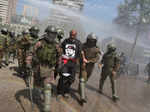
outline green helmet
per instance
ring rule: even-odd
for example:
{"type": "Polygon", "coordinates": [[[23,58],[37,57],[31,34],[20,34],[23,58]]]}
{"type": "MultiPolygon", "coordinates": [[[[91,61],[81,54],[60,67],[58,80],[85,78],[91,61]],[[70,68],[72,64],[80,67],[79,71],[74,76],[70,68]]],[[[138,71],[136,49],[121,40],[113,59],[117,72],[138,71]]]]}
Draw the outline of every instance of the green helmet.
{"type": "Polygon", "coordinates": [[[39,33],[40,30],[39,29],[37,26],[33,26],[28,30],[31,32],[35,32],[39,33]]]}
{"type": "Polygon", "coordinates": [[[23,30],[22,33],[23,35],[28,34],[29,34],[29,30],[27,29],[25,30],[23,30]]]}
{"type": "Polygon", "coordinates": [[[10,31],[9,32],[9,36],[11,37],[15,37],[15,32],[16,31],[12,30],[10,31]]]}
{"type": "Polygon", "coordinates": [[[64,30],[60,28],[57,28],[57,31],[58,39],[62,39],[64,36],[64,30]]]}
{"type": "Polygon", "coordinates": [[[34,38],[38,38],[38,34],[40,30],[39,29],[37,26],[33,26],[28,30],[30,31],[30,35],[34,38]]]}
{"type": "Polygon", "coordinates": [[[116,50],[116,46],[113,44],[111,43],[107,45],[108,52],[109,51],[115,51],[116,50]]]}
{"type": "Polygon", "coordinates": [[[45,30],[46,33],[57,33],[57,30],[55,26],[49,25],[45,30]]]}
{"type": "Polygon", "coordinates": [[[23,34],[20,32],[19,32],[17,33],[17,37],[19,37],[23,34]]]}
{"type": "Polygon", "coordinates": [[[92,40],[90,39],[95,40],[97,41],[97,37],[94,33],[90,33],[87,37],[87,40],[92,40]]]}
{"type": "Polygon", "coordinates": [[[8,29],[6,28],[2,28],[1,31],[2,34],[8,34],[8,29]]]}
{"type": "Polygon", "coordinates": [[[87,43],[89,47],[95,47],[97,43],[97,37],[94,33],[90,33],[87,37],[86,43],[87,43]]]}

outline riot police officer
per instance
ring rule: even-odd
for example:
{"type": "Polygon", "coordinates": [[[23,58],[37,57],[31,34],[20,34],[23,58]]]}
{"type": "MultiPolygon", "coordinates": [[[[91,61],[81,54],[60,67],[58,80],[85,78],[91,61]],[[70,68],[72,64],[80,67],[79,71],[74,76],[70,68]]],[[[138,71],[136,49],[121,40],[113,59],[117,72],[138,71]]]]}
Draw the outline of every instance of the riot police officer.
{"type": "Polygon", "coordinates": [[[55,26],[48,26],[45,30],[45,34],[40,38],[39,39],[37,43],[36,43],[34,48],[33,55],[27,58],[27,63],[35,68],[34,79],[34,86],[38,87],[42,87],[43,89],[44,96],[44,100],[43,111],[46,112],[50,112],[50,106],[51,96],[52,84],[54,80],[54,68],[56,64],[57,58],[56,56],[57,52],[57,44],[56,40],[57,34],[55,26]]]}
{"type": "Polygon", "coordinates": [[[6,51],[7,48],[8,50],[7,46],[8,47],[7,41],[8,31],[6,28],[2,28],[4,29],[1,29],[0,42],[0,69],[2,66],[2,60],[4,55],[6,51]]]}
{"type": "Polygon", "coordinates": [[[55,80],[60,72],[61,66],[61,54],[62,56],[61,52],[62,54],[61,50],[60,45],[61,47],[61,41],[64,37],[64,30],[60,28],[57,28],[57,43],[58,41],[57,48],[57,62],[55,67],[54,76],[55,80]]]}
{"type": "Polygon", "coordinates": [[[5,28],[3,30],[2,28],[2,32],[1,30],[3,37],[4,35],[5,40],[4,45],[5,43],[4,48],[4,53],[5,59],[5,63],[8,67],[9,63],[9,51],[10,39],[8,30],[5,28]]]}
{"type": "Polygon", "coordinates": [[[112,96],[113,100],[117,100],[118,98],[118,96],[116,96],[115,83],[116,82],[115,78],[117,74],[115,73],[118,71],[120,63],[119,61],[119,57],[118,57],[116,52],[116,48],[114,44],[108,44],[107,47],[107,51],[104,55],[101,62],[103,64],[101,76],[99,88],[99,92],[102,93],[103,93],[103,86],[106,79],[108,76],[110,79],[112,91],[112,96]]]}
{"type": "Polygon", "coordinates": [[[81,101],[82,101],[86,102],[85,95],[85,87],[84,87],[86,83],[92,74],[94,67],[96,62],[98,62],[100,54],[101,54],[100,50],[97,46],[97,38],[95,34],[94,33],[90,33],[87,37],[86,42],[83,44],[82,49],[82,58],[81,62],[80,77],[80,87],[79,91],[80,89],[81,101]]]}
{"type": "Polygon", "coordinates": [[[64,37],[64,30],[61,28],[57,28],[57,38],[60,43],[61,41],[64,37]]]}
{"type": "Polygon", "coordinates": [[[11,30],[9,33],[10,39],[10,43],[9,47],[10,45],[9,50],[9,58],[10,58],[12,54],[13,56],[13,63],[16,55],[16,38],[15,31],[11,30]]]}
{"type": "Polygon", "coordinates": [[[26,71],[26,62],[25,62],[27,54],[27,50],[29,49],[29,43],[30,45],[29,40],[29,32],[27,29],[22,31],[22,34],[19,38],[18,36],[17,43],[17,55],[19,70],[19,74],[20,72],[22,76],[24,76],[26,71]]]}

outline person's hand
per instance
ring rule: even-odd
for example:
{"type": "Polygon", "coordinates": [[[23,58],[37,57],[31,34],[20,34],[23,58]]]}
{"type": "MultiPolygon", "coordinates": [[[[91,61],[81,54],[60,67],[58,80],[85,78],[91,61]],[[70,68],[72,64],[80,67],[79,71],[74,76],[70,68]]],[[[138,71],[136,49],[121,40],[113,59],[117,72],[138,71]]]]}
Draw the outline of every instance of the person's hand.
{"type": "Polygon", "coordinates": [[[83,60],[84,63],[88,63],[88,61],[85,57],[83,60]]]}
{"type": "Polygon", "coordinates": [[[40,43],[42,42],[37,42],[35,46],[35,50],[36,49],[40,48],[42,44],[40,43]]]}
{"type": "Polygon", "coordinates": [[[98,68],[101,69],[102,65],[103,64],[98,64],[98,68]]]}
{"type": "Polygon", "coordinates": [[[115,78],[116,74],[116,71],[113,70],[112,73],[112,74],[115,78]]]}
{"type": "Polygon", "coordinates": [[[26,64],[29,65],[32,63],[32,56],[27,56],[26,60],[26,64]]]}

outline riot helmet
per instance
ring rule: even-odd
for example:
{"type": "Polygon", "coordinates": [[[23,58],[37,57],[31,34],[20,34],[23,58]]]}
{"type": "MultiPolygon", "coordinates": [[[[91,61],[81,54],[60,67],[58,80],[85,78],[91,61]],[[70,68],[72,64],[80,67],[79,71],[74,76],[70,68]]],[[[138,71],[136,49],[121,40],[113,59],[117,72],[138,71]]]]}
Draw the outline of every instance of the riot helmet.
{"type": "Polygon", "coordinates": [[[57,31],[55,26],[49,25],[45,30],[46,35],[45,36],[45,40],[48,42],[54,42],[56,38],[57,34],[57,31]]]}
{"type": "Polygon", "coordinates": [[[55,26],[49,25],[45,30],[45,31],[47,34],[50,33],[57,33],[57,30],[55,26]]]}
{"type": "Polygon", "coordinates": [[[60,41],[64,36],[64,30],[60,28],[57,28],[57,37],[60,41]]]}
{"type": "Polygon", "coordinates": [[[15,30],[14,32],[13,30],[9,32],[9,36],[12,38],[15,37],[15,30]]]}
{"type": "Polygon", "coordinates": [[[22,31],[22,34],[25,35],[29,34],[29,30],[27,29],[26,29],[22,31]]]}
{"type": "Polygon", "coordinates": [[[107,45],[107,49],[109,52],[113,52],[116,51],[116,46],[113,44],[111,43],[107,45]]]}
{"type": "Polygon", "coordinates": [[[17,33],[17,37],[19,37],[23,35],[21,34],[23,33],[19,32],[17,33]]]}
{"type": "Polygon", "coordinates": [[[2,34],[7,35],[8,33],[8,32],[7,28],[2,28],[1,31],[2,34]]]}
{"type": "Polygon", "coordinates": [[[28,30],[30,31],[30,35],[34,38],[38,38],[38,34],[40,30],[39,29],[37,26],[33,26],[28,30]]]}
{"type": "Polygon", "coordinates": [[[90,33],[87,37],[87,43],[89,47],[93,47],[96,46],[97,41],[97,37],[94,33],[90,33]]]}
{"type": "Polygon", "coordinates": [[[121,52],[120,56],[125,56],[125,53],[123,52],[121,52]]]}

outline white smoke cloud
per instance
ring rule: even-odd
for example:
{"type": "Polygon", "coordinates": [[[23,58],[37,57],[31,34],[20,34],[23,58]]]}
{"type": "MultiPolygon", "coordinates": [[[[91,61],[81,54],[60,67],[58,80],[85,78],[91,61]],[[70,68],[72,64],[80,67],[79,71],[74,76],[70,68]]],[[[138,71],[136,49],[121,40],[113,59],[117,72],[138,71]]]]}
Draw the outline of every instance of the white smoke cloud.
{"type": "MultiPolygon", "coordinates": [[[[97,34],[100,40],[102,40],[104,38],[111,37],[111,36],[123,39],[131,43],[135,42],[134,41],[135,36],[134,32],[130,32],[127,34],[122,33],[122,32],[115,24],[111,23],[111,19],[110,21],[105,21],[104,19],[98,18],[99,19],[90,16],[90,14],[88,15],[86,15],[82,13],[74,12],[70,10],[68,10],[62,7],[54,5],[49,1],[45,0],[28,0],[27,2],[28,4],[34,6],[32,7],[37,7],[39,10],[39,17],[42,21],[42,19],[47,19],[50,15],[51,8],[52,9],[56,9],[62,12],[68,16],[80,18],[81,23],[83,24],[85,29],[87,33],[93,32],[97,34]]],[[[89,10],[97,8],[97,10],[103,10],[103,8],[108,9],[111,4],[108,5],[108,6],[97,4],[95,4],[92,6],[91,7],[89,3],[87,4],[86,4],[89,8],[89,10]]],[[[138,44],[143,45],[142,41],[138,41],[138,44]]]]}

